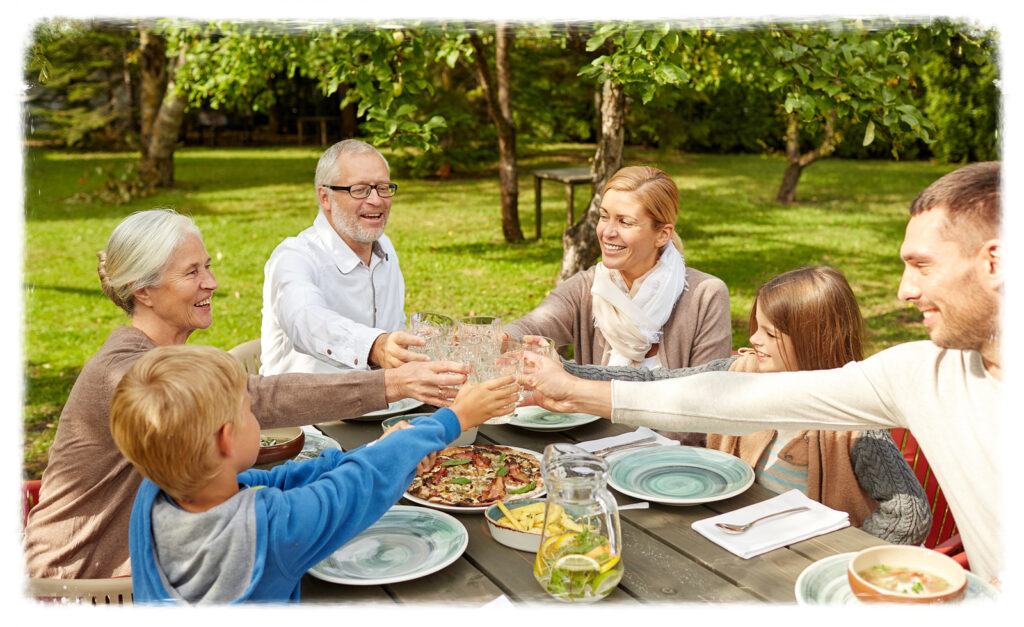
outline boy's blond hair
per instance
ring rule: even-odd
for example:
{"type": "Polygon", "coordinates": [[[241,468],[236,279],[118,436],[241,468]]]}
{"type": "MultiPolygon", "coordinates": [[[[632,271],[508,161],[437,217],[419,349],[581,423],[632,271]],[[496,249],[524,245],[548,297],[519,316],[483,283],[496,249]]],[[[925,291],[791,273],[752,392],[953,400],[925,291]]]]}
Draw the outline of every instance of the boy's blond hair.
{"type": "Polygon", "coordinates": [[[176,499],[193,493],[205,486],[216,475],[217,465],[214,450],[215,435],[225,423],[240,424],[242,403],[247,378],[241,363],[227,352],[213,347],[196,345],[175,345],[155,348],[134,364],[117,385],[112,400],[110,426],[115,444],[141,474],[176,499]]]}

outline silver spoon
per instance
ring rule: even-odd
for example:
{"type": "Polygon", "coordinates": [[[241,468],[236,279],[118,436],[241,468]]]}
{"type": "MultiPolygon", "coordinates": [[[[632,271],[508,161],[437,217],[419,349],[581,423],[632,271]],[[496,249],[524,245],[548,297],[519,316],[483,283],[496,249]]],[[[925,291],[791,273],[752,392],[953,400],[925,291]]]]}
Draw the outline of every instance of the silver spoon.
{"type": "Polygon", "coordinates": [[[756,519],[746,524],[742,525],[727,523],[715,523],[716,526],[730,532],[740,533],[745,531],[758,522],[769,518],[785,514],[810,509],[806,506],[802,506],[800,507],[794,508],[773,513],[756,519]]]}

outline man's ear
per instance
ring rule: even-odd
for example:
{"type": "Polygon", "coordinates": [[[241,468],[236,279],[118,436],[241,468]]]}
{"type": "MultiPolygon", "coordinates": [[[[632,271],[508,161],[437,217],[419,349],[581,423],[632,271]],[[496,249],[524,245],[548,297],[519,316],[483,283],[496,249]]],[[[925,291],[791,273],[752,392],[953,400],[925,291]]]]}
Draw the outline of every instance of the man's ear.
{"type": "Polygon", "coordinates": [[[978,261],[982,280],[986,282],[993,290],[997,290],[1001,289],[1004,282],[1004,270],[1001,249],[1001,241],[998,239],[993,239],[984,243],[980,249],[978,255],[978,261]]]}
{"type": "Polygon", "coordinates": [[[316,189],[319,206],[329,218],[330,214],[331,206],[329,194],[331,193],[331,190],[321,186],[316,189]]]}

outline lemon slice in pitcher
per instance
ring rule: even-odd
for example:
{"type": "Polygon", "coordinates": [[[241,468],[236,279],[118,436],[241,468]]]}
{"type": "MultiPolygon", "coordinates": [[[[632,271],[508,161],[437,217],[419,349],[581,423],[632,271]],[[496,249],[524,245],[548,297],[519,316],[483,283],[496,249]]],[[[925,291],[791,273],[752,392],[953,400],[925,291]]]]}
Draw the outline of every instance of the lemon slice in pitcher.
{"type": "Polygon", "coordinates": [[[570,554],[562,557],[555,562],[554,569],[559,569],[573,572],[600,571],[600,565],[598,561],[585,555],[577,554],[570,554]]]}

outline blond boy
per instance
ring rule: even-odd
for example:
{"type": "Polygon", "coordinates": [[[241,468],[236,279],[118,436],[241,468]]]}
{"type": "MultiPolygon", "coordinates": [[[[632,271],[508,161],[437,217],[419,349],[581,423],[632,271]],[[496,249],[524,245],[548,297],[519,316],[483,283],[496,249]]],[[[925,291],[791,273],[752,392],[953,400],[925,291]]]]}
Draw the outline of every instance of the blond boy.
{"type": "Polygon", "coordinates": [[[137,362],[118,384],[111,407],[111,430],[117,446],[145,478],[137,494],[130,522],[130,550],[135,603],[214,603],[299,601],[299,581],[306,571],[374,522],[403,495],[419,462],[455,439],[461,431],[508,412],[517,395],[511,376],[474,386],[464,385],[452,405],[368,445],[346,453],[329,448],[316,459],[282,465],[268,471],[251,469],[259,448],[259,425],[251,411],[245,374],[238,360],[217,348],[193,345],[157,347],[137,362]]]}

